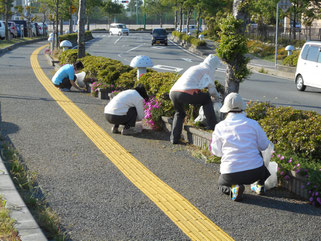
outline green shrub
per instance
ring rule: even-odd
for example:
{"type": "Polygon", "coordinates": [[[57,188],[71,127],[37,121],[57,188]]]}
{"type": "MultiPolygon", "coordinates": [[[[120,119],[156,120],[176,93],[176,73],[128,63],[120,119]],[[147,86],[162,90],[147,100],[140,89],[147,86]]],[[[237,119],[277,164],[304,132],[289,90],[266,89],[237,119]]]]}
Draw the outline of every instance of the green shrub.
{"type": "Polygon", "coordinates": [[[275,107],[268,102],[261,102],[251,101],[247,103],[247,106],[245,111],[247,116],[248,117],[257,121],[258,121],[265,118],[267,114],[268,109],[270,108],[274,108],[275,107]]]}
{"type": "Polygon", "coordinates": [[[309,156],[315,158],[319,158],[321,153],[321,119],[320,115],[312,111],[308,111],[296,110],[291,107],[279,107],[275,108],[268,108],[266,112],[266,117],[258,121],[266,133],[268,137],[275,145],[278,150],[283,151],[290,151],[297,154],[298,156],[305,157],[309,156]]]}
{"type": "Polygon", "coordinates": [[[115,84],[117,89],[119,89],[124,90],[133,88],[137,79],[137,68],[135,68],[129,71],[130,72],[125,72],[120,75],[115,84]]]}
{"type": "MultiPolygon", "coordinates": [[[[74,64],[77,61],[78,57],[78,50],[76,49],[70,49],[63,52],[59,55],[59,59],[60,65],[70,64],[74,64]]],[[[86,56],[90,56],[90,54],[88,53],[86,53],[86,56]]]]}
{"type": "MultiPolygon", "coordinates": [[[[60,35],[59,38],[59,42],[64,41],[62,40],[67,40],[73,43],[74,44],[76,44],[77,43],[78,33],[70,33],[72,34],[68,34],[60,35]]],[[[85,34],[85,41],[87,41],[93,39],[93,37],[91,31],[86,31],[85,34]]]]}
{"type": "Polygon", "coordinates": [[[294,51],[293,54],[286,57],[284,59],[282,63],[283,63],[283,65],[294,67],[298,66],[297,65],[297,62],[299,57],[300,51],[294,51]]]}
{"type": "Polygon", "coordinates": [[[81,59],[85,67],[84,70],[87,74],[88,76],[97,78],[98,82],[101,83],[105,83],[110,85],[114,85],[116,84],[116,80],[119,78],[122,73],[126,73],[132,70],[133,68],[127,65],[124,65],[119,61],[108,58],[97,56],[87,56],[81,59]]]}
{"type": "Polygon", "coordinates": [[[156,97],[157,100],[161,101],[163,109],[164,109],[164,115],[169,116],[173,116],[174,112],[173,106],[170,99],[169,98],[169,92],[171,88],[176,81],[180,76],[181,75],[173,73],[165,72],[148,72],[139,79],[135,84],[136,85],[140,83],[144,85],[148,94],[148,95],[156,97]]]}

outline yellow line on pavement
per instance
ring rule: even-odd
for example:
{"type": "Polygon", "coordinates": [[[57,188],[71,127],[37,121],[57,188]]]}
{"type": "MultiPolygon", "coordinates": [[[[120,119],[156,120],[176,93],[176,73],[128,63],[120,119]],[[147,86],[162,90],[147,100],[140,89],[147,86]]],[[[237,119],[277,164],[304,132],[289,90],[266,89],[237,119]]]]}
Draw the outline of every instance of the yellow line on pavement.
{"type": "Polygon", "coordinates": [[[155,175],[118,143],[90,118],[78,107],[62,92],[55,87],[53,85],[41,68],[38,61],[38,55],[45,46],[42,46],[34,51],[30,59],[32,67],[36,76],[40,82],[52,97],[75,123],[120,171],[138,188],[158,206],[185,234],[193,240],[234,240],[229,236],[196,208],[190,202],[161,180],[155,175]]]}

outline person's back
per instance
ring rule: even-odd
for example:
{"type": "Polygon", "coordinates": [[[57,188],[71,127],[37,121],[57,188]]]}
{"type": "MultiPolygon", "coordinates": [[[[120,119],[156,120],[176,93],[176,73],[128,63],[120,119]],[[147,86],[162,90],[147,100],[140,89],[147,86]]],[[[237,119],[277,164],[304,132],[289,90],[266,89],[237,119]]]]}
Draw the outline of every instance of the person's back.
{"type": "Polygon", "coordinates": [[[244,185],[251,185],[251,190],[259,194],[264,194],[265,190],[264,183],[266,179],[270,176],[270,173],[264,165],[260,152],[268,148],[270,143],[264,131],[256,121],[246,117],[244,111],[246,109],[246,105],[243,101],[241,96],[237,93],[230,93],[225,97],[223,107],[219,110],[223,113],[227,113],[227,118],[216,125],[212,136],[211,147],[211,152],[216,156],[221,157],[220,176],[218,181],[219,189],[224,194],[230,195],[233,201],[240,201],[243,197],[243,193],[245,189],[244,185]]]}
{"type": "Polygon", "coordinates": [[[68,78],[73,80],[74,79],[74,75],[75,73],[73,65],[69,64],[65,64],[67,65],[62,66],[55,74],[52,79],[52,81],[55,85],[59,85],[62,81],[63,79],[68,78]]]}
{"type": "Polygon", "coordinates": [[[212,138],[220,138],[224,139],[221,147],[213,145],[212,147],[213,151],[220,152],[215,149],[221,148],[222,155],[221,164],[221,173],[231,173],[243,171],[256,168],[262,166],[262,158],[259,150],[264,150],[269,143],[267,139],[261,137],[262,134],[260,125],[254,120],[247,118],[244,113],[229,113],[226,118],[226,119],[218,123],[215,129],[215,134],[212,138]]]}

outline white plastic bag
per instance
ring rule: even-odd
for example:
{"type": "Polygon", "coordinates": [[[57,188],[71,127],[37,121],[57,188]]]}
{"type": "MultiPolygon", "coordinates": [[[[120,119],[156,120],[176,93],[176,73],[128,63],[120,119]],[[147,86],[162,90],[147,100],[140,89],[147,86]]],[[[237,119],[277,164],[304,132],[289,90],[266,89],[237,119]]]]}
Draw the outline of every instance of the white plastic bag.
{"type": "Polygon", "coordinates": [[[274,151],[274,147],[273,143],[270,142],[270,143],[267,148],[267,149],[261,152],[262,154],[263,159],[264,163],[264,164],[267,168],[269,165],[270,160],[274,151]]]}
{"type": "Polygon", "coordinates": [[[86,74],[83,70],[82,72],[75,74],[77,78],[76,82],[80,88],[82,88],[86,87],[85,80],[84,82],[86,74]]]}
{"type": "Polygon", "coordinates": [[[267,168],[271,174],[271,176],[265,181],[264,186],[265,184],[265,189],[268,190],[273,188],[277,186],[278,183],[277,178],[277,172],[278,164],[275,162],[270,162],[268,167],[267,168]]]}
{"type": "MultiPolygon", "coordinates": [[[[221,106],[222,108],[222,103],[217,101],[215,102],[213,102],[213,107],[215,114],[217,122],[220,122],[222,119],[222,115],[220,111],[221,106]]],[[[199,110],[199,114],[195,120],[194,119],[194,123],[199,122],[204,125],[206,125],[207,124],[206,119],[203,108],[203,106],[201,106],[199,110]]]]}
{"type": "Polygon", "coordinates": [[[267,149],[261,152],[263,157],[264,164],[267,168],[269,171],[271,175],[265,182],[265,189],[268,190],[273,188],[277,186],[277,172],[278,164],[275,162],[270,162],[272,155],[274,151],[274,147],[273,143],[270,142],[267,149]]]}

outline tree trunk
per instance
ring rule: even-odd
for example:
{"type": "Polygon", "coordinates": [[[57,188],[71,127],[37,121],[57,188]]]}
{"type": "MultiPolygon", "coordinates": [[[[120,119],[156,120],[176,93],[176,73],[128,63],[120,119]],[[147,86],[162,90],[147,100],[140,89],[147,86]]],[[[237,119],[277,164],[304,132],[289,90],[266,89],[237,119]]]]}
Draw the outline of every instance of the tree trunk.
{"type": "Polygon", "coordinates": [[[72,33],[73,31],[73,18],[72,7],[72,3],[71,1],[69,12],[70,16],[69,23],[69,33],[72,33]]]}
{"type": "Polygon", "coordinates": [[[239,91],[239,82],[236,80],[235,79],[233,67],[231,64],[227,64],[226,72],[225,83],[225,96],[232,92],[238,93],[239,91]]]}
{"type": "Polygon", "coordinates": [[[190,21],[192,12],[192,9],[189,9],[187,19],[187,24],[186,22],[187,27],[186,30],[186,34],[190,33],[189,32],[190,21]]]}
{"type": "Polygon", "coordinates": [[[56,26],[54,38],[56,41],[55,40],[56,44],[56,49],[58,50],[59,45],[59,41],[58,32],[59,31],[58,28],[59,20],[58,20],[59,18],[58,17],[59,13],[58,15],[59,11],[59,0],[57,0],[56,5],[56,26]]]}
{"type": "Polygon", "coordinates": [[[89,16],[89,14],[86,15],[87,31],[91,30],[90,29],[89,16]]]}
{"type": "Polygon", "coordinates": [[[79,0],[78,20],[78,58],[86,57],[85,56],[85,0],[79,0]]]}
{"type": "MultiPolygon", "coordinates": [[[[178,12],[176,9],[175,14],[175,20],[174,18],[175,24],[175,30],[177,30],[178,22],[178,12]]],[[[177,5],[176,4],[176,6],[177,6],[177,5]]]]}
{"type": "Polygon", "coordinates": [[[180,24],[179,22],[180,26],[179,29],[181,33],[182,29],[182,26],[183,22],[182,24],[183,18],[183,10],[181,6],[179,11],[180,17],[180,24]]]}
{"type": "Polygon", "coordinates": [[[248,21],[248,14],[246,8],[246,7],[241,8],[241,4],[246,1],[244,0],[234,0],[233,5],[233,16],[238,20],[243,20],[243,23],[242,28],[239,29],[240,34],[245,32],[248,21]]]}
{"type": "Polygon", "coordinates": [[[63,19],[60,19],[60,34],[63,35],[64,34],[63,27],[63,19]]]}
{"type": "Polygon", "coordinates": [[[196,34],[196,38],[198,38],[200,26],[200,22],[202,10],[200,9],[199,8],[197,19],[197,25],[196,34]]]}

